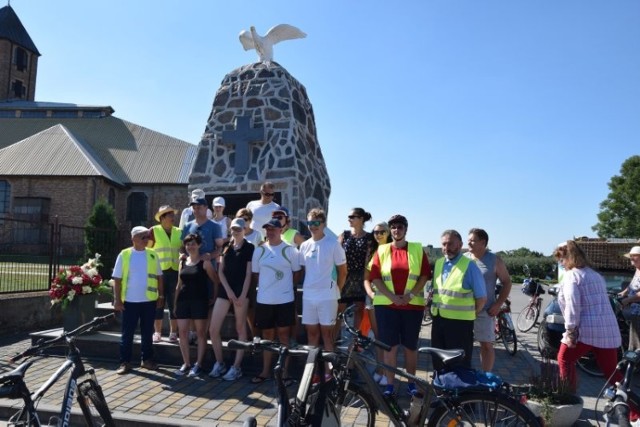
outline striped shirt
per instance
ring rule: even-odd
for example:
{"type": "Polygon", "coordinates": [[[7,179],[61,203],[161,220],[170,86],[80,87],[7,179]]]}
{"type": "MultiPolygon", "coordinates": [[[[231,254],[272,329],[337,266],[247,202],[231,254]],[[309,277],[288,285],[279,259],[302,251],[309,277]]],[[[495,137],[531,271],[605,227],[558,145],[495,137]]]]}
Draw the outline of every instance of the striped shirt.
{"type": "Polygon", "coordinates": [[[577,328],[578,334],[578,341],[599,348],[615,348],[621,346],[621,337],[618,325],[606,291],[606,282],[602,276],[590,268],[574,268],[565,272],[558,294],[558,299],[565,321],[565,328],[570,329],[577,328]]]}

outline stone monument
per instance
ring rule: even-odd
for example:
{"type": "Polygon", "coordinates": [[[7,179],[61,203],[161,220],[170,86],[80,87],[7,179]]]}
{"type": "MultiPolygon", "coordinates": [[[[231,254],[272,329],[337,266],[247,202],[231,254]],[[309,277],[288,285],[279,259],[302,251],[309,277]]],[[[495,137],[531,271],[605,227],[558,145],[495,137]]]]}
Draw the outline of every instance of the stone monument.
{"type": "Polygon", "coordinates": [[[195,188],[202,188],[210,199],[216,196],[224,196],[227,202],[225,214],[233,216],[238,208],[246,206],[247,201],[258,199],[260,185],[268,180],[275,184],[276,202],[289,209],[294,227],[304,233],[307,212],[313,207],[321,207],[328,211],[328,202],[330,194],[330,182],[317,136],[313,109],[304,86],[283,67],[272,59],[272,45],[282,40],[304,37],[303,33],[293,27],[282,24],[271,29],[265,37],[259,37],[252,27],[251,36],[256,43],[254,48],[247,40],[247,32],[240,33],[244,49],[255,48],[260,57],[260,61],[234,70],[225,76],[215,96],[212,108],[189,179],[189,191],[195,188]],[[264,42],[268,42],[268,54],[264,54],[264,42]],[[279,38],[270,35],[277,34],[279,38]]]}

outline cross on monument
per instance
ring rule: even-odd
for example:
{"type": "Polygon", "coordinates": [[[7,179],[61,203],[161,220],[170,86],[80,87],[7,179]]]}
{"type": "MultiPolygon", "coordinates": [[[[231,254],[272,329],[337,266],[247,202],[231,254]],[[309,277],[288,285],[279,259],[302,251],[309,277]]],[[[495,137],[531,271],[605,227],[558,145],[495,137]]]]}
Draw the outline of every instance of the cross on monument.
{"type": "Polygon", "coordinates": [[[260,142],[264,142],[264,128],[250,128],[250,116],[236,116],[235,130],[222,132],[222,143],[234,146],[236,151],[235,156],[235,165],[234,170],[236,174],[243,174],[247,172],[249,168],[249,148],[251,143],[260,142]]]}

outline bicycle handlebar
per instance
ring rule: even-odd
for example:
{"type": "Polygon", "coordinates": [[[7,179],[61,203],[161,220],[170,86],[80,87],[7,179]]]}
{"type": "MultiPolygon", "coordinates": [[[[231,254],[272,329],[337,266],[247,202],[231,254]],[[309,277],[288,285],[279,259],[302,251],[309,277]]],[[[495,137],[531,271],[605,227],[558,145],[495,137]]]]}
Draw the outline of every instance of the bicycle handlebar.
{"type": "Polygon", "coordinates": [[[46,341],[40,342],[31,346],[22,352],[10,358],[8,362],[13,363],[23,358],[32,356],[45,349],[59,345],[62,342],[67,342],[74,339],[77,336],[81,335],[107,323],[116,316],[113,312],[105,316],[95,318],[91,321],[84,324],[72,331],[62,333],[57,337],[46,341]]]}
{"type": "Polygon", "coordinates": [[[349,324],[346,318],[346,314],[352,313],[356,305],[352,305],[348,307],[342,312],[337,317],[342,320],[348,332],[359,340],[365,343],[365,347],[370,344],[373,344],[378,347],[386,351],[391,351],[391,346],[374,338],[370,338],[363,335],[349,324]]]}
{"type": "Polygon", "coordinates": [[[617,425],[620,427],[631,427],[629,419],[629,408],[627,404],[623,402],[615,402],[613,409],[613,420],[617,420],[617,425]]]}

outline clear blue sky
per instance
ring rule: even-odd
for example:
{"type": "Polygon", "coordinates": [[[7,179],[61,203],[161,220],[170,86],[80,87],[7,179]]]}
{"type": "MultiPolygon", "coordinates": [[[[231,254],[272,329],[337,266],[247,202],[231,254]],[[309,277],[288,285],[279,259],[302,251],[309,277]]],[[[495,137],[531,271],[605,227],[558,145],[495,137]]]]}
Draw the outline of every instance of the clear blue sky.
{"type": "Polygon", "coordinates": [[[640,3],[636,0],[596,1],[477,1],[473,0],[407,1],[208,1],[122,0],[100,1],[72,0],[12,0],[13,7],[41,52],[36,100],[113,106],[116,116],[195,144],[200,141],[216,90],[227,72],[258,59],[254,51],[244,52],[237,38],[240,31],[254,24],[260,34],[279,22],[295,25],[307,33],[308,38],[276,44],[274,58],[305,85],[315,111],[319,138],[332,182],[328,225],[336,232],[346,228],[349,209],[358,205],[373,213],[374,223],[401,212],[409,219],[409,239],[439,246],[440,232],[451,227],[465,235],[470,227],[486,228],[493,250],[508,250],[524,246],[549,254],[557,243],[573,236],[592,235],[600,202],[607,197],[609,179],[619,172],[622,161],[640,152],[640,3]]]}

